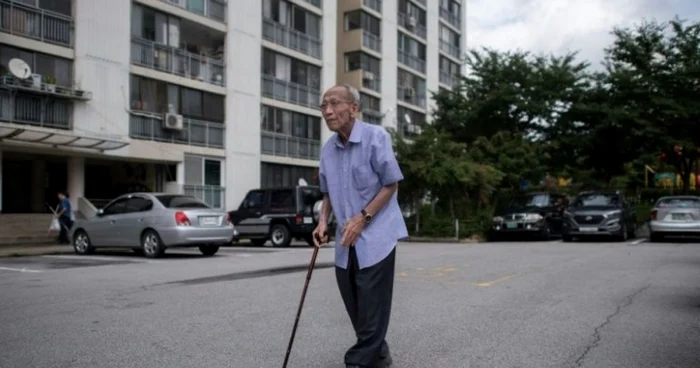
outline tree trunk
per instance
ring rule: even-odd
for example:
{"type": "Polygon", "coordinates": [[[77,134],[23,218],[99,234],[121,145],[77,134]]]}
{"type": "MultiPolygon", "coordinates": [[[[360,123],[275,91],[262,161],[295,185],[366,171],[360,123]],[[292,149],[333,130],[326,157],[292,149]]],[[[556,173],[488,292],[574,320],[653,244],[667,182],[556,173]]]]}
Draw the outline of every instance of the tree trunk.
{"type": "Polygon", "coordinates": [[[415,219],[416,217],[415,228],[415,234],[417,234],[419,233],[420,225],[420,216],[421,210],[420,205],[420,201],[421,200],[418,199],[414,200],[414,208],[416,212],[415,219]]]}

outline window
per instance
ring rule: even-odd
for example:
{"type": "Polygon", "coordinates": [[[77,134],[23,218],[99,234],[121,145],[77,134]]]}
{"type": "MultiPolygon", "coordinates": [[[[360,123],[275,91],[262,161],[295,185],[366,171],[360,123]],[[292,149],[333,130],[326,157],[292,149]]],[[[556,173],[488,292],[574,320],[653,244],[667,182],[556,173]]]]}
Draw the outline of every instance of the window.
{"type": "Polygon", "coordinates": [[[408,124],[406,117],[407,115],[410,120],[410,124],[419,126],[423,126],[426,122],[426,118],[425,114],[420,113],[411,109],[408,109],[402,106],[397,106],[397,114],[399,125],[408,124]]]}
{"type": "Polygon", "coordinates": [[[452,30],[447,27],[440,25],[440,40],[446,43],[459,49],[460,47],[460,42],[461,36],[452,30]]]}
{"type": "Polygon", "coordinates": [[[410,87],[414,89],[419,95],[425,95],[426,89],[426,84],[425,80],[413,74],[402,69],[398,69],[397,74],[397,82],[400,87],[410,87]]]}
{"type": "Polygon", "coordinates": [[[212,159],[200,156],[191,155],[187,154],[184,159],[184,165],[185,171],[184,184],[189,185],[222,186],[222,162],[216,159],[212,159]]]}
{"type": "Polygon", "coordinates": [[[263,105],[261,108],[261,129],[264,131],[302,138],[320,140],[321,120],[320,118],[274,107],[263,105]]]}
{"type": "Polygon", "coordinates": [[[211,208],[208,205],[195,198],[190,196],[178,195],[158,195],[156,197],[163,206],[167,208],[211,208]]]}
{"type": "Polygon", "coordinates": [[[407,35],[402,32],[398,32],[398,48],[399,52],[403,52],[409,55],[424,61],[426,60],[426,46],[413,38],[407,35]]]}
{"type": "Polygon", "coordinates": [[[406,15],[415,17],[418,23],[419,24],[425,27],[427,22],[426,21],[426,12],[422,9],[408,0],[399,0],[398,5],[398,12],[406,15]]]}
{"type": "Polygon", "coordinates": [[[221,170],[221,161],[217,160],[204,159],[204,185],[209,186],[221,186],[222,181],[221,180],[222,171],[221,170]]]}
{"type": "Polygon", "coordinates": [[[273,76],[277,79],[284,81],[291,82],[315,89],[320,90],[321,70],[319,67],[289,57],[285,55],[280,54],[264,48],[262,58],[263,58],[262,67],[263,74],[273,76]]]}
{"type": "Polygon", "coordinates": [[[131,75],[131,109],[156,113],[166,113],[170,104],[174,108],[175,112],[189,118],[218,122],[223,122],[225,118],[224,104],[225,100],[224,96],[170,84],[164,82],[133,75],[131,75]]]}
{"type": "Polygon", "coordinates": [[[106,206],[103,210],[103,215],[115,215],[120,214],[127,213],[127,206],[128,198],[122,198],[117,200],[106,206]]]}
{"type": "Polygon", "coordinates": [[[4,45],[0,45],[0,75],[4,75],[9,72],[8,65],[9,61],[14,58],[19,58],[25,61],[30,67],[33,73],[42,75],[44,84],[50,80],[49,76],[55,78],[54,84],[67,87],[73,86],[73,65],[71,60],[60,58],[46,54],[36,52],[4,45]]]}
{"type": "Polygon", "coordinates": [[[308,35],[317,38],[321,38],[321,17],[307,11],[301,7],[284,0],[263,0],[263,15],[264,17],[308,35]]]}
{"type": "Polygon", "coordinates": [[[457,76],[461,75],[460,65],[443,56],[440,56],[440,72],[449,74],[449,75],[453,76],[457,76]]]}
{"type": "Polygon", "coordinates": [[[263,207],[264,203],[265,192],[261,190],[255,190],[249,192],[241,204],[241,208],[252,209],[260,209],[263,207]]]}
{"type": "Polygon", "coordinates": [[[157,11],[153,9],[134,4],[132,7],[131,22],[131,30],[132,36],[143,39],[155,42],[159,44],[168,45],[178,48],[180,47],[180,19],[157,11]]]}
{"type": "Polygon", "coordinates": [[[370,110],[378,112],[382,111],[381,110],[381,100],[378,98],[369,95],[364,93],[360,93],[362,110],[370,110]]]}
{"type": "Polygon", "coordinates": [[[345,13],[345,31],[348,31],[358,29],[362,29],[379,37],[381,36],[381,21],[377,18],[367,13],[360,10],[345,13]]]}
{"type": "Polygon", "coordinates": [[[53,12],[68,16],[72,16],[72,0],[20,0],[15,2],[17,2],[34,7],[36,7],[53,12]]]}
{"type": "Polygon", "coordinates": [[[313,184],[318,180],[314,180],[314,172],[318,169],[313,167],[308,167],[287,165],[267,163],[263,162],[261,165],[261,188],[290,187],[298,185],[299,179],[302,178],[309,184],[313,184]]]}
{"type": "Polygon", "coordinates": [[[128,213],[149,211],[153,208],[153,203],[149,200],[141,197],[132,197],[127,201],[125,206],[128,213]]]}
{"type": "Polygon", "coordinates": [[[459,3],[453,0],[440,0],[440,8],[447,10],[449,13],[456,17],[456,19],[461,19],[461,7],[459,3]]]}
{"type": "Polygon", "coordinates": [[[375,75],[375,76],[379,76],[381,72],[381,60],[359,51],[357,52],[351,52],[345,54],[345,71],[348,72],[356,70],[361,70],[368,71],[375,75]]]}
{"type": "Polygon", "coordinates": [[[281,189],[279,190],[274,190],[270,192],[270,210],[285,210],[291,212],[295,212],[294,203],[294,189],[281,189]]]}

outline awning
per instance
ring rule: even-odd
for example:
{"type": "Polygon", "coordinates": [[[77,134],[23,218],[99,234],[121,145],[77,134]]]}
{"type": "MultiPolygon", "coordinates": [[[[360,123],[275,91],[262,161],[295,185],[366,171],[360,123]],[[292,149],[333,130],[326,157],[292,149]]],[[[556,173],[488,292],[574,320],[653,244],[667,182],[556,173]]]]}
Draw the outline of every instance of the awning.
{"type": "Polygon", "coordinates": [[[13,141],[43,144],[56,147],[61,146],[66,147],[97,150],[102,152],[110,150],[115,150],[126,146],[130,143],[114,139],[91,137],[85,137],[54,132],[50,132],[38,130],[31,127],[23,127],[21,128],[0,126],[0,142],[5,141],[13,141]]]}

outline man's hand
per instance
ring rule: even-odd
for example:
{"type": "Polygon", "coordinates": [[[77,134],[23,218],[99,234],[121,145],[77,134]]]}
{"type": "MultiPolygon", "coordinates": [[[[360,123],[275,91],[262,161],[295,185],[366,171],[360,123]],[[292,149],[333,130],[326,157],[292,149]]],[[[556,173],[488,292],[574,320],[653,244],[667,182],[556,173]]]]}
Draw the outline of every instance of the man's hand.
{"type": "Polygon", "coordinates": [[[360,213],[354,217],[350,219],[344,224],[343,229],[341,242],[342,246],[346,247],[353,246],[365,226],[365,222],[364,218],[360,213]]]}
{"type": "Polygon", "coordinates": [[[324,244],[327,244],[329,241],[329,236],[327,232],[327,225],[325,222],[321,221],[314,230],[312,234],[314,244],[316,247],[320,247],[324,244]]]}

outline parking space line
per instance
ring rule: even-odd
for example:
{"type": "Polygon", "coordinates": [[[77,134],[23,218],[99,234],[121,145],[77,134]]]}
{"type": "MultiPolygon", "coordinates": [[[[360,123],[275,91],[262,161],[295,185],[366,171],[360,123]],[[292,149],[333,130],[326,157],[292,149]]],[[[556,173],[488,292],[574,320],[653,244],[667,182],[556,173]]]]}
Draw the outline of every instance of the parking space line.
{"type": "Polygon", "coordinates": [[[8,271],[33,273],[39,273],[44,272],[39,270],[35,270],[24,268],[19,268],[1,267],[0,265],[0,270],[4,270],[8,271]]]}
{"type": "Polygon", "coordinates": [[[484,287],[488,287],[498,283],[512,279],[532,272],[540,269],[538,267],[534,267],[529,269],[516,273],[504,276],[493,280],[473,283],[474,286],[484,287]]]}

